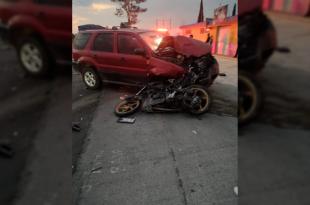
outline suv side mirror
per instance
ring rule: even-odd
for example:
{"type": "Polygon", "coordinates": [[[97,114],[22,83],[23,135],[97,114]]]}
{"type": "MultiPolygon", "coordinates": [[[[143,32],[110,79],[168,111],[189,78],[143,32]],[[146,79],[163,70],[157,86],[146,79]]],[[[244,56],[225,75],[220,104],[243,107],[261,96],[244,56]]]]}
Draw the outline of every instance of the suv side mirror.
{"type": "Polygon", "coordinates": [[[141,48],[137,48],[134,50],[134,54],[144,56],[145,57],[146,56],[146,52],[145,49],[141,48]]]}

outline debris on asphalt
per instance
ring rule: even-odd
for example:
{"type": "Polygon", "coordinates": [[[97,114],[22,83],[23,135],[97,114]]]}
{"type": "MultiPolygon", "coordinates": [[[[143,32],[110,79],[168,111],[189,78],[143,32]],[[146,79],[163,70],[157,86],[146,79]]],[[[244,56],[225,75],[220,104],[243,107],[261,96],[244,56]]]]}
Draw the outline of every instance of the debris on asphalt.
{"type": "Polygon", "coordinates": [[[78,123],[72,123],[72,129],[73,131],[80,132],[81,130],[81,128],[78,123]]]}
{"type": "Polygon", "coordinates": [[[101,173],[101,171],[100,170],[104,167],[99,167],[92,169],[91,172],[94,173],[101,173]]]}
{"type": "Polygon", "coordinates": [[[234,188],[234,192],[237,197],[238,195],[238,186],[235,186],[234,188]]]}
{"type": "Polygon", "coordinates": [[[133,118],[120,118],[116,121],[119,123],[127,123],[131,124],[135,123],[135,120],[137,119],[133,118]]]}
{"type": "Polygon", "coordinates": [[[195,130],[192,130],[192,133],[196,135],[199,133],[195,130]]]}
{"type": "Polygon", "coordinates": [[[13,149],[10,144],[11,143],[5,142],[0,142],[0,154],[2,157],[9,158],[13,157],[14,153],[13,149]]]}

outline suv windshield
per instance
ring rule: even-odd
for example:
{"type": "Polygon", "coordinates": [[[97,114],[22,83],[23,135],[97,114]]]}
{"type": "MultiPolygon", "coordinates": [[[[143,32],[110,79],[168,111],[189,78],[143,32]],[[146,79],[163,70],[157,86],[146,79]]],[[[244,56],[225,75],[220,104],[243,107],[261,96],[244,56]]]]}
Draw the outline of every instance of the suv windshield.
{"type": "Polygon", "coordinates": [[[158,47],[161,42],[161,41],[164,36],[163,34],[158,32],[152,31],[148,32],[145,32],[140,34],[140,35],[142,38],[153,51],[155,51],[158,47]]]}

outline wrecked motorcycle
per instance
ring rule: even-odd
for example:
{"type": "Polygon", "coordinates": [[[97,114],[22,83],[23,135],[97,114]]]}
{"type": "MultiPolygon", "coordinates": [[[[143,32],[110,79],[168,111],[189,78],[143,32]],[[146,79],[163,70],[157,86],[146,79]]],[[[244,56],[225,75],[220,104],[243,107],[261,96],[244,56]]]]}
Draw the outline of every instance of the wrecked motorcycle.
{"type": "Polygon", "coordinates": [[[238,47],[238,62],[239,66],[238,81],[238,121],[240,125],[247,123],[256,116],[262,104],[262,95],[259,84],[256,79],[258,72],[262,70],[266,62],[277,48],[276,31],[271,21],[263,12],[260,8],[251,9],[250,11],[244,10],[239,13],[238,24],[239,22],[238,47]]]}
{"type": "Polygon", "coordinates": [[[136,95],[124,98],[115,108],[115,114],[118,116],[126,116],[134,113],[140,109],[147,112],[175,112],[185,110],[193,114],[203,114],[209,109],[211,102],[210,96],[207,89],[220,74],[218,63],[211,53],[211,47],[203,42],[182,36],[165,36],[154,52],[154,55],[158,61],[164,61],[178,66],[183,69],[180,75],[171,79],[167,78],[163,69],[158,69],[156,66],[150,69],[149,81],[136,95]]]}
{"type": "Polygon", "coordinates": [[[196,115],[205,113],[209,108],[211,103],[211,99],[205,85],[211,85],[214,79],[212,79],[211,71],[212,65],[217,62],[210,53],[205,56],[192,60],[185,69],[186,71],[181,78],[158,81],[152,81],[144,86],[139,92],[132,96],[124,98],[115,108],[115,114],[118,116],[126,116],[134,113],[140,109],[146,112],[176,112],[184,110],[196,115]]]}

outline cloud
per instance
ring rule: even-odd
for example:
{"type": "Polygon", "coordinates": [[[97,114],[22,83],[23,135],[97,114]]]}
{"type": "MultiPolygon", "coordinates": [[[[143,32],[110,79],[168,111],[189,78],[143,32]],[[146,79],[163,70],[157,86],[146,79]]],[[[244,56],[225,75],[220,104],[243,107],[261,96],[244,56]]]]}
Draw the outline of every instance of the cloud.
{"type": "Polygon", "coordinates": [[[89,21],[89,19],[85,17],[73,15],[72,27],[73,33],[76,33],[77,31],[78,26],[84,24],[89,21]]]}
{"type": "Polygon", "coordinates": [[[110,4],[102,3],[92,3],[91,6],[92,10],[99,11],[105,10],[108,9],[114,8],[114,6],[110,4]]]}

